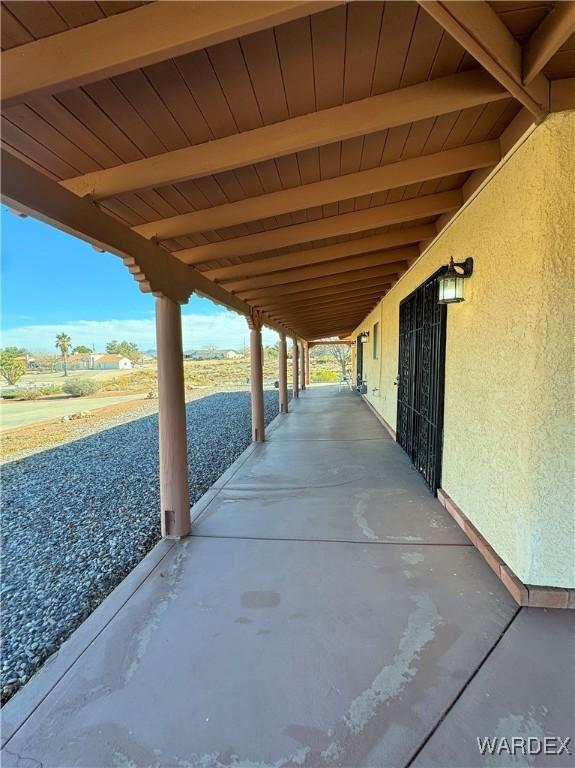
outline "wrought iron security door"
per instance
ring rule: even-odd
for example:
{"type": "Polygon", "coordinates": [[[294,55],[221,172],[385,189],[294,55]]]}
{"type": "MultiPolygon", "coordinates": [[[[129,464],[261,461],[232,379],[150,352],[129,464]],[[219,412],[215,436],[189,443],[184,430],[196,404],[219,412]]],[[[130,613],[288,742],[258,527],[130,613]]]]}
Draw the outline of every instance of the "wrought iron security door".
{"type": "Polygon", "coordinates": [[[442,453],[445,355],[446,306],[438,304],[437,273],[420,286],[400,303],[399,332],[399,359],[397,425],[397,440],[434,494],[440,485],[442,453]]]}
{"type": "Polygon", "coordinates": [[[364,379],[363,376],[363,347],[361,335],[359,335],[356,340],[356,386],[359,392],[361,391],[364,379]]]}

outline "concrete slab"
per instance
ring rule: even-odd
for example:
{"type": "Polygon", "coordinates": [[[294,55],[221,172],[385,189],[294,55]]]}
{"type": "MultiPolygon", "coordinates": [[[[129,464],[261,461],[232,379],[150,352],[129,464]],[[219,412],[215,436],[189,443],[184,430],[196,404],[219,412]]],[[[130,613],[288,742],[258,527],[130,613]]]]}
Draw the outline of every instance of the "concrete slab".
{"type": "MultiPolygon", "coordinates": [[[[285,418],[286,424],[276,430],[276,441],[256,448],[197,519],[194,533],[206,535],[357,541],[453,544],[471,545],[450,516],[431,494],[403,451],[390,438],[374,441],[331,440],[300,442],[280,441],[289,420],[296,421],[294,413],[285,418]]],[[[378,423],[361,402],[360,407],[379,428],[378,423]]]]}
{"type": "Polygon", "coordinates": [[[10,740],[4,754],[5,767],[40,762],[46,768],[69,766],[252,766],[404,766],[515,614],[515,604],[472,547],[391,547],[337,543],[264,541],[194,538],[175,546],[10,740]]]}
{"type": "MultiPolygon", "coordinates": [[[[571,716],[566,688],[571,682],[568,614],[519,610],[508,593],[429,491],[396,444],[356,395],[322,387],[307,390],[288,415],[277,418],[268,443],[249,447],[193,509],[195,536],[179,543],[161,543],[3,710],[5,744],[3,766],[165,768],[331,768],[434,766],[453,768],[476,765],[472,737],[510,728],[547,728],[565,739],[566,717],[571,716]]],[[[515,761],[488,765],[531,765],[515,761]]],[[[558,758],[549,765],[564,768],[558,758]]]]}
{"type": "Polygon", "coordinates": [[[374,439],[391,440],[387,432],[364,404],[357,393],[346,391],[339,392],[336,387],[323,390],[307,389],[291,407],[296,418],[291,419],[289,413],[281,429],[269,437],[271,442],[295,440],[316,441],[320,440],[345,439],[363,440],[374,439]]]}
{"type": "Polygon", "coordinates": [[[567,768],[575,765],[575,612],[562,610],[522,609],[481,669],[481,673],[473,679],[413,763],[413,768],[441,768],[458,765],[468,768],[495,768],[511,766],[547,766],[551,768],[567,768]],[[476,739],[508,739],[506,740],[532,738],[531,746],[527,743],[525,751],[537,752],[541,739],[548,738],[546,755],[544,744],[540,754],[518,754],[511,758],[504,747],[499,755],[481,755],[476,739]],[[567,753],[555,754],[561,746],[550,738],[571,738],[567,753]]]}
{"type": "Polygon", "coordinates": [[[247,491],[223,489],[199,515],[194,526],[194,535],[257,538],[385,543],[453,544],[472,546],[461,530],[432,497],[420,496],[406,490],[358,489],[335,488],[331,493],[324,490],[295,491],[289,498],[264,491],[247,491]]]}

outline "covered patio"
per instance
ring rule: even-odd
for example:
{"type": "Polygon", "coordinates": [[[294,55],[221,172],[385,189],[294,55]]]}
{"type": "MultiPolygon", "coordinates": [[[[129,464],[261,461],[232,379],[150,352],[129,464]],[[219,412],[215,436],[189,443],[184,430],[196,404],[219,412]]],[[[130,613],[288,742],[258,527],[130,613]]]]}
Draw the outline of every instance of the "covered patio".
{"type": "MultiPolygon", "coordinates": [[[[487,763],[477,750],[477,737],[569,736],[573,720],[573,624],[571,612],[520,608],[410,465],[409,460],[356,395],[320,385],[306,391],[288,417],[279,415],[265,444],[252,445],[193,509],[193,535],[182,542],[161,542],[5,709],[3,765],[10,766],[202,766],[479,766],[487,763]]],[[[565,758],[548,757],[549,765],[571,765],[565,758]]]]}
{"type": "MultiPolygon", "coordinates": [[[[575,238],[572,166],[575,145],[575,2],[452,2],[441,0],[366,2],[2,2],[2,197],[16,215],[36,217],[119,257],[156,306],[162,541],[4,709],[5,765],[237,767],[471,766],[498,763],[478,750],[477,737],[569,738],[573,715],[573,612],[550,609],[575,607],[573,369],[573,273],[575,238]],[[244,316],[250,336],[252,445],[190,513],[181,309],[195,293],[244,316]],[[354,390],[310,386],[310,347],[330,342],[352,348],[354,390]],[[268,431],[263,416],[262,327],[279,335],[277,381],[280,415],[268,431]]],[[[538,755],[536,764],[564,765],[556,755],[538,755]]]]}

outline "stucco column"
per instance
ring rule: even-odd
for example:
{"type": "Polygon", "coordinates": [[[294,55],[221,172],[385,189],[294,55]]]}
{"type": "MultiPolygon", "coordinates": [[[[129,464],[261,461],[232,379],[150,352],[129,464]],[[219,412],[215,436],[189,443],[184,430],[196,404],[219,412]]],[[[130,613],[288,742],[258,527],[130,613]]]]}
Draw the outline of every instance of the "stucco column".
{"type": "Polygon", "coordinates": [[[279,357],[278,361],[279,365],[279,409],[280,413],[288,413],[288,399],[287,376],[287,345],[285,335],[281,334],[279,341],[279,357]]]}
{"type": "Polygon", "coordinates": [[[257,312],[253,312],[247,319],[250,330],[251,396],[252,416],[252,440],[255,442],[265,442],[265,435],[264,403],[263,384],[262,345],[261,326],[262,328],[261,318],[257,312]]]}
{"type": "Polygon", "coordinates": [[[295,399],[299,398],[299,362],[298,345],[297,338],[293,337],[292,351],[293,391],[293,398],[295,399]]]}
{"type": "Polygon", "coordinates": [[[309,347],[307,343],[305,345],[305,378],[306,386],[310,386],[310,356],[309,347]]]}
{"type": "Polygon", "coordinates": [[[156,324],[159,414],[160,495],[161,499],[161,535],[172,540],[186,536],[190,533],[190,507],[187,450],[185,397],[181,316],[180,305],[169,298],[161,297],[156,300],[156,324]]]}
{"type": "Polygon", "coordinates": [[[306,383],[305,348],[305,344],[301,340],[299,352],[300,360],[300,384],[301,390],[306,390],[306,383]]]}

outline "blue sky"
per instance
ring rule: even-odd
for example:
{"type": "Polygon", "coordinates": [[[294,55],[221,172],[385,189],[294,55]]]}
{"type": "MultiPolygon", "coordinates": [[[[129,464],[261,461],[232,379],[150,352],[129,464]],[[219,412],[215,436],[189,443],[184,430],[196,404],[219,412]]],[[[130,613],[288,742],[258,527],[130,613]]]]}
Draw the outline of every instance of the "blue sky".
{"type": "MultiPolygon", "coordinates": [[[[2,206],[0,216],[1,231],[2,327],[1,346],[16,345],[38,352],[53,352],[56,333],[68,332],[74,345],[83,344],[102,350],[109,339],[134,341],[143,349],[155,349],[154,312],[154,298],[140,291],[137,284],[119,258],[107,253],[98,253],[89,245],[65,233],[31,218],[20,218],[2,206]]],[[[240,347],[248,342],[249,334],[245,319],[207,300],[194,296],[182,310],[184,343],[185,348],[213,345],[219,347],[240,347]]],[[[278,335],[264,328],[264,343],[275,343],[278,335]]]]}

